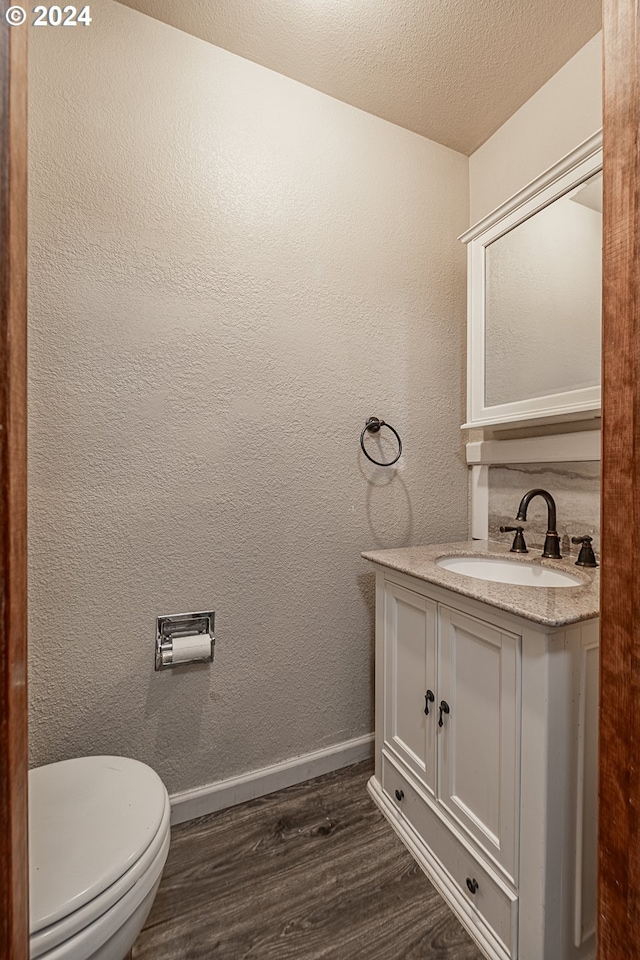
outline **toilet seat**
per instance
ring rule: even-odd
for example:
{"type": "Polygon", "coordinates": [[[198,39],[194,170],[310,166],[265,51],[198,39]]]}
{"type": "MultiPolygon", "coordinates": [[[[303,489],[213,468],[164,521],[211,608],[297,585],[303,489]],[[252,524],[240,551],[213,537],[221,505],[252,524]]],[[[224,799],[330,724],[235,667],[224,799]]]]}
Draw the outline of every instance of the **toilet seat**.
{"type": "MultiPolygon", "coordinates": [[[[129,952],[149,913],[159,885],[169,848],[170,835],[167,831],[164,843],[149,870],[114,904],[106,912],[71,936],[39,955],[40,960],[120,960],[129,952]]],[[[36,957],[30,942],[30,958],[36,957]]]]}
{"type": "Polygon", "coordinates": [[[99,929],[116,928],[159,881],[168,850],[170,807],[166,789],[154,771],[137,761],[118,757],[90,757],[66,761],[30,771],[30,891],[31,897],[30,958],[75,955],[76,951],[69,952],[70,944],[90,938],[92,945],[99,929]]]}

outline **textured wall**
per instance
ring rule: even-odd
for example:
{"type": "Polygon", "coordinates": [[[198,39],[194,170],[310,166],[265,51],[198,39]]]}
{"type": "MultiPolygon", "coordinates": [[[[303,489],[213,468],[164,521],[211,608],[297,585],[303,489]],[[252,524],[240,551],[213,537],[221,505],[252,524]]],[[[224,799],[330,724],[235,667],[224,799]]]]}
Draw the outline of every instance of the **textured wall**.
{"type": "Polygon", "coordinates": [[[602,36],[600,32],[591,40],[494,133],[470,158],[470,223],[475,223],[600,129],[602,125],[602,36]]]}
{"type": "Polygon", "coordinates": [[[112,2],[98,0],[90,29],[33,31],[31,58],[30,380],[31,740],[34,763],[96,752],[126,753],[153,764],[173,791],[223,778],[367,732],[372,726],[372,576],[358,552],[367,547],[456,539],[466,532],[466,478],[461,439],[465,305],[465,252],[456,239],[468,218],[468,163],[465,157],[112,2]],[[215,607],[219,640],[214,666],[154,674],[152,663],[156,614],[215,607]],[[367,414],[382,416],[401,430],[407,452],[398,471],[375,469],[358,451],[357,439],[367,414]]]}

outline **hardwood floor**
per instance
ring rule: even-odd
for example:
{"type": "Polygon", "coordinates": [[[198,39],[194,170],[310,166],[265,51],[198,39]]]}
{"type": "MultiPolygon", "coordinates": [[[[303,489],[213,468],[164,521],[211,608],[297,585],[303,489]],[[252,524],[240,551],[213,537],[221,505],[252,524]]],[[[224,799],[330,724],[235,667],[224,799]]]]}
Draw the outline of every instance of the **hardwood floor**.
{"type": "Polygon", "coordinates": [[[133,950],[133,960],[296,960],[482,960],[479,951],[385,821],[366,792],[366,782],[373,769],[368,761],[174,828],[168,861],[154,907],[133,950]]]}

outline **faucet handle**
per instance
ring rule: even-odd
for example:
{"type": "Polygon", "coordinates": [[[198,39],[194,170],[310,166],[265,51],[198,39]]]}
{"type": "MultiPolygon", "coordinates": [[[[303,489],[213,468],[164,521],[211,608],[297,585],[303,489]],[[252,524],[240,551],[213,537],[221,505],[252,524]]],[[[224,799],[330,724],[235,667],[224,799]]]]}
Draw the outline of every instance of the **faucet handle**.
{"type": "Polygon", "coordinates": [[[515,532],[515,536],[510,552],[519,553],[527,553],[529,552],[527,548],[523,533],[523,526],[500,526],[500,532],[515,532]]]}
{"type": "Polygon", "coordinates": [[[574,544],[582,544],[576,564],[588,568],[594,568],[598,566],[594,552],[591,545],[593,537],[586,535],[582,537],[572,537],[570,541],[574,544]]]}

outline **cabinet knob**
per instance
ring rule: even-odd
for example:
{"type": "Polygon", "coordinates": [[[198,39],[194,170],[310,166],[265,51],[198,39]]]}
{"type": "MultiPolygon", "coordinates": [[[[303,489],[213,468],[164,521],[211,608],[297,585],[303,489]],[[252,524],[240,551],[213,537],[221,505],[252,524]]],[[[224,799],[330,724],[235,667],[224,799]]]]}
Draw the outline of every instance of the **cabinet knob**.
{"type": "Polygon", "coordinates": [[[478,883],[476,879],[467,877],[466,880],[466,884],[468,889],[471,894],[475,894],[479,887],[478,883]]]}
{"type": "Polygon", "coordinates": [[[446,701],[442,700],[439,706],[439,715],[438,726],[442,728],[444,723],[443,718],[443,714],[449,715],[450,711],[450,707],[446,701]]]}
{"type": "Polygon", "coordinates": [[[395,792],[395,796],[397,801],[400,802],[404,799],[404,793],[401,789],[396,789],[395,792]]]}
{"type": "Polygon", "coordinates": [[[429,716],[429,703],[433,703],[436,699],[432,690],[428,689],[425,695],[425,704],[424,711],[425,715],[429,716]]]}

